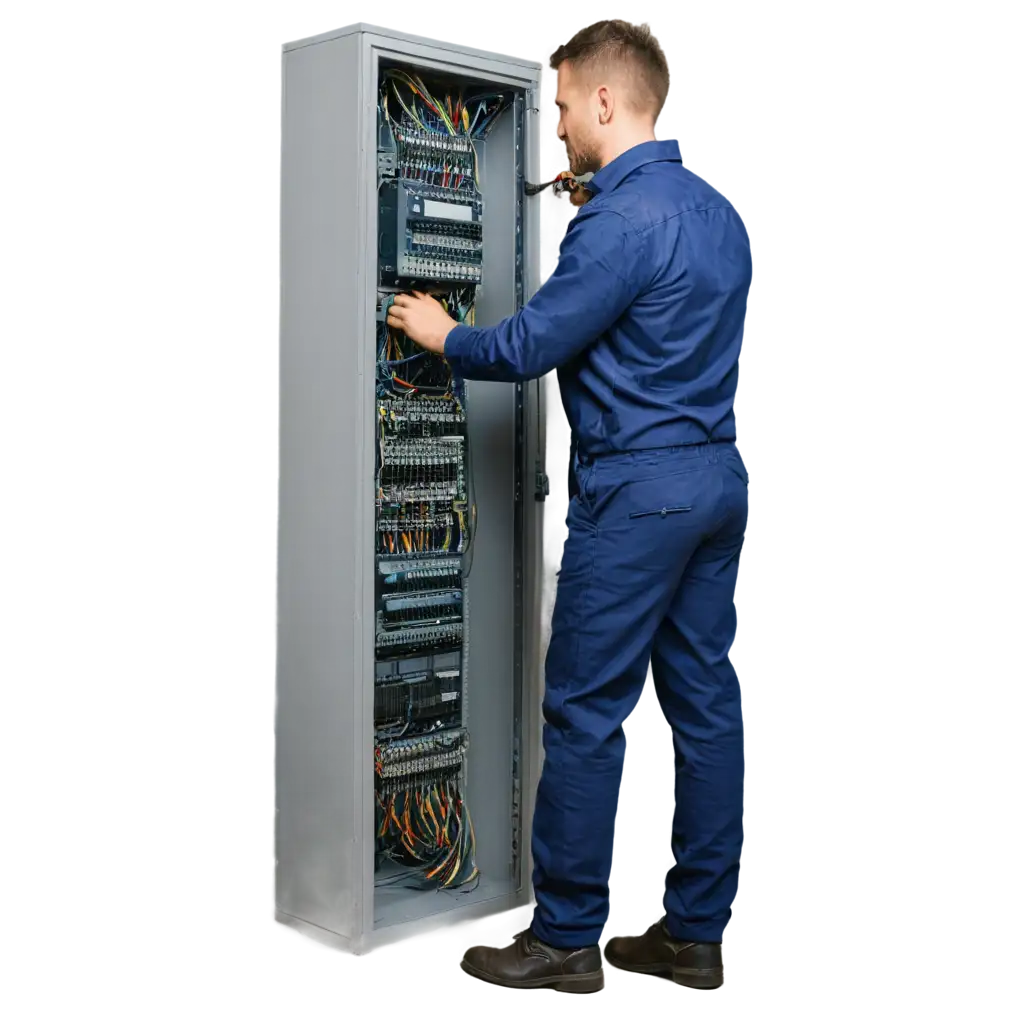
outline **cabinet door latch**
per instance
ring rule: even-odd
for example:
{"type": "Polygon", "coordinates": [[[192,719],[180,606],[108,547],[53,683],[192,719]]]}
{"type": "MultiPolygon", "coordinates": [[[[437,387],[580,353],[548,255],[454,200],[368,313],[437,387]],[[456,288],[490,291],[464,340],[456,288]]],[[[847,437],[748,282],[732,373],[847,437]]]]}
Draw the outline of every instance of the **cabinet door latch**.
{"type": "Polygon", "coordinates": [[[535,470],[535,500],[539,502],[545,501],[546,497],[550,492],[549,478],[538,463],[535,470]]]}

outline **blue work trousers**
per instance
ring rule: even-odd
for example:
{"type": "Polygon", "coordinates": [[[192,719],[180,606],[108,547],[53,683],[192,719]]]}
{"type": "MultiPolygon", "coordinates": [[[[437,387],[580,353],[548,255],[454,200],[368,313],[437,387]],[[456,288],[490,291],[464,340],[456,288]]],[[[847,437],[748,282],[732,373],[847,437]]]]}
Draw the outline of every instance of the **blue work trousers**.
{"type": "Polygon", "coordinates": [[[664,905],[669,933],[681,940],[718,942],[729,919],[737,886],[742,839],[743,739],[739,682],[728,657],[736,629],[734,593],[747,516],[747,474],[736,445],[724,442],[576,459],[576,492],[569,502],[568,529],[554,605],[543,706],[545,759],[536,800],[532,845],[536,907],[532,929],[541,940],[561,949],[597,944],[607,919],[614,825],[625,747],[623,723],[638,702],[650,664],[657,694],[673,733],[675,754],[675,807],[671,842],[676,864],[667,875],[664,905]]]}

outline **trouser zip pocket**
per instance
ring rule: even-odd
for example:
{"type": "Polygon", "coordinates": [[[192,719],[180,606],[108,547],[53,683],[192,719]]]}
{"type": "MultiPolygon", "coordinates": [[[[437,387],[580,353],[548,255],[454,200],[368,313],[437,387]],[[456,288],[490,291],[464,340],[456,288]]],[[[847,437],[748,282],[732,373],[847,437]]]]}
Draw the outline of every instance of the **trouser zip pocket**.
{"type": "Polygon", "coordinates": [[[683,506],[679,507],[668,507],[652,510],[634,512],[629,514],[629,519],[634,519],[653,516],[659,516],[663,518],[673,514],[686,513],[692,511],[692,506],[683,506]]]}

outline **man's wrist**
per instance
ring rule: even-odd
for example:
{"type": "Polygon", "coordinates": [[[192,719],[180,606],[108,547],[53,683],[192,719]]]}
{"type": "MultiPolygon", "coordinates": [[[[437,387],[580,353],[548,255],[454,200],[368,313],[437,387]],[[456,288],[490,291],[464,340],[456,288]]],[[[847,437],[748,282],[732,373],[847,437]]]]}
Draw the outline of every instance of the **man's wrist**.
{"type": "Polygon", "coordinates": [[[442,343],[441,351],[446,359],[450,357],[457,358],[460,353],[460,334],[464,334],[469,328],[463,324],[456,323],[447,332],[442,343]]]}

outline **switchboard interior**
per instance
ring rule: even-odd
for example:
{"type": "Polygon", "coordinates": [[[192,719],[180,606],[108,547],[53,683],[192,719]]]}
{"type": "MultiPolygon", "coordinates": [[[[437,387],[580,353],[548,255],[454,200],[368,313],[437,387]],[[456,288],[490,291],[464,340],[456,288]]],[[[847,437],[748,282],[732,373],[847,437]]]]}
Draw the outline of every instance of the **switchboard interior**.
{"type": "Polygon", "coordinates": [[[381,61],[377,84],[377,210],[374,432],[377,439],[374,497],[374,924],[379,928],[508,894],[520,886],[521,601],[522,395],[513,385],[458,380],[444,359],[427,353],[386,322],[395,294],[416,290],[430,293],[462,324],[491,323],[515,312],[523,302],[521,201],[523,93],[475,78],[438,74],[410,63],[381,61]]]}

